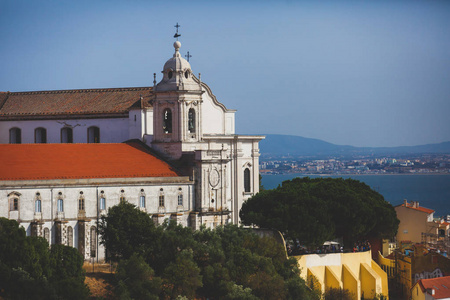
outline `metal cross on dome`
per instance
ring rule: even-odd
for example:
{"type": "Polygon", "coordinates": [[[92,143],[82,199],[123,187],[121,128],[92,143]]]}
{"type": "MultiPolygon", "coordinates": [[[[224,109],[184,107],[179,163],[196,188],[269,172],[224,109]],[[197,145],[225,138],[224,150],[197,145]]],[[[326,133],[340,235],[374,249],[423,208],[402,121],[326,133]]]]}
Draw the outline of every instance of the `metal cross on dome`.
{"type": "Polygon", "coordinates": [[[178,24],[178,21],[177,24],[173,27],[176,27],[176,32],[174,36],[174,38],[176,38],[178,42],[178,37],[179,37],[182,35],[178,33],[179,26],[180,27],[182,26],[178,24]]]}
{"type": "Polygon", "coordinates": [[[189,59],[193,56],[189,54],[191,53],[188,51],[187,50],[187,55],[184,56],[187,57],[187,61],[189,62],[189,59]]]}

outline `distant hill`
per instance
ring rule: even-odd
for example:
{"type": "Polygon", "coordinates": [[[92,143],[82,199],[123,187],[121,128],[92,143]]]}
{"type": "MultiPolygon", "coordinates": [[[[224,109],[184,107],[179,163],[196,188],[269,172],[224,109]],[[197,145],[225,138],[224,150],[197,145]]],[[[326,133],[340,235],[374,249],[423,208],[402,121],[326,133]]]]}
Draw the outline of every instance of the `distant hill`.
{"type": "Polygon", "coordinates": [[[357,147],[345,145],[337,145],[317,139],[307,138],[299,136],[271,134],[267,134],[265,139],[260,142],[260,151],[263,156],[279,156],[283,155],[298,156],[312,156],[316,157],[335,156],[371,155],[409,154],[422,154],[426,153],[435,154],[441,154],[445,153],[450,154],[450,142],[443,142],[443,143],[414,146],[388,147],[357,147]]]}

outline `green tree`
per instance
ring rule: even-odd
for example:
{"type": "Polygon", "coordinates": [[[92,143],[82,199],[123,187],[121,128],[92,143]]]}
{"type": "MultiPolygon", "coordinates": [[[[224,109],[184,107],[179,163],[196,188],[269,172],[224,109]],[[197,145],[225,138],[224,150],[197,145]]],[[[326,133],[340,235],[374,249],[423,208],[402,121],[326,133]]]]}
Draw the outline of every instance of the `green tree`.
{"type": "Polygon", "coordinates": [[[200,274],[200,269],[194,261],[192,251],[186,250],[182,250],[176,257],[174,262],[169,263],[164,272],[164,278],[166,281],[167,293],[172,299],[180,295],[185,296],[191,299],[195,297],[197,289],[202,286],[202,277],[200,274]]]}
{"type": "Polygon", "coordinates": [[[101,242],[107,250],[108,258],[115,262],[121,259],[129,259],[135,252],[144,257],[149,253],[154,253],[153,248],[154,242],[159,240],[160,233],[150,218],[147,213],[142,212],[133,205],[124,201],[118,205],[108,209],[108,214],[102,217],[99,223],[99,232],[101,236],[101,242]]]}
{"type": "Polygon", "coordinates": [[[27,237],[25,231],[16,221],[0,218],[0,297],[9,299],[86,299],[90,292],[84,282],[84,272],[82,268],[83,260],[82,256],[74,248],[61,245],[53,245],[51,251],[49,250],[48,243],[45,239],[34,237],[27,237]]]}
{"type": "Polygon", "coordinates": [[[298,239],[304,244],[311,246],[320,246],[324,241],[337,237],[344,237],[344,243],[348,245],[358,240],[370,237],[378,237],[382,238],[395,236],[398,226],[398,220],[392,206],[384,200],[383,196],[373,190],[365,184],[351,179],[343,179],[321,178],[311,179],[307,177],[284,182],[276,189],[264,191],[251,198],[243,204],[240,214],[243,224],[275,229],[280,231],[288,238],[294,240],[298,239]]]}
{"type": "Polygon", "coordinates": [[[83,268],[84,258],[75,248],[63,245],[55,244],[51,246],[50,259],[52,267],[52,272],[51,281],[53,286],[56,290],[57,294],[64,299],[86,299],[89,295],[89,290],[85,283],[85,272],[83,268]]]}
{"type": "Polygon", "coordinates": [[[116,291],[117,296],[121,299],[159,299],[158,295],[161,291],[161,278],[155,276],[153,270],[145,261],[142,257],[134,253],[128,260],[121,260],[117,267],[116,278],[118,283],[116,291]]]}
{"type": "Polygon", "coordinates": [[[248,229],[241,228],[235,225],[220,226],[213,230],[204,228],[196,231],[172,222],[166,222],[156,228],[148,215],[142,213],[134,206],[124,203],[110,209],[99,227],[107,252],[114,250],[115,259],[120,261],[118,271],[121,275],[118,279],[116,293],[121,299],[143,298],[133,293],[133,290],[140,291],[138,295],[148,295],[143,297],[150,297],[144,284],[153,275],[153,282],[157,276],[162,279],[160,297],[174,299],[179,296],[190,298],[199,297],[217,299],[236,299],[240,295],[245,299],[316,299],[313,293],[307,289],[300,277],[297,262],[292,258],[288,259],[283,246],[279,244],[272,238],[261,238],[248,229]],[[137,286],[133,287],[127,282],[136,281],[137,286]],[[135,218],[131,222],[125,218],[135,218]],[[139,232],[138,237],[133,234],[139,232]],[[136,274],[131,274],[135,270],[136,274]]]}
{"type": "Polygon", "coordinates": [[[345,289],[335,288],[330,288],[328,289],[327,289],[324,295],[324,300],[350,300],[354,299],[354,294],[352,294],[349,290],[345,289]]]}

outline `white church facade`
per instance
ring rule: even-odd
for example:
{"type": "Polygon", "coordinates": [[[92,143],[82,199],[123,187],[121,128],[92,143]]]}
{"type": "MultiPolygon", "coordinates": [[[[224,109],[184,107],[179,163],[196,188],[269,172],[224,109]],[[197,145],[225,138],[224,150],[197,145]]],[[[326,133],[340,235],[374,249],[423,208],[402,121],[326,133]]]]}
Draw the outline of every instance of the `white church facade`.
{"type": "Polygon", "coordinates": [[[104,249],[100,246],[96,228],[98,219],[112,206],[122,201],[128,201],[152,216],[156,225],[168,219],[196,229],[203,225],[210,227],[231,223],[239,224],[239,211],[244,201],[259,191],[259,142],[263,136],[235,135],[235,111],[228,109],[216,99],[209,87],[193,74],[190,64],[178,53],[181,45],[177,40],[174,44],[175,54],[164,64],[162,80],[151,87],[27,92],[0,92],[0,161],[3,166],[0,171],[0,216],[17,220],[26,230],[28,235],[44,236],[50,243],[61,243],[76,247],[85,257],[104,258],[104,249]]]}

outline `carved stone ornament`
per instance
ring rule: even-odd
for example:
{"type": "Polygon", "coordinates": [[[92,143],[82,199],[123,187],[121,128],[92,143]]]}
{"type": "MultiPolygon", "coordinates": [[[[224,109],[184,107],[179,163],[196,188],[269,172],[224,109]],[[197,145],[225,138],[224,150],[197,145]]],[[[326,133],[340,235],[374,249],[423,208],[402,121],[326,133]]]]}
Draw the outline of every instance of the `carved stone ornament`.
{"type": "Polygon", "coordinates": [[[219,184],[220,180],[220,175],[217,169],[212,169],[209,174],[209,182],[212,187],[216,187],[219,184]]]}

